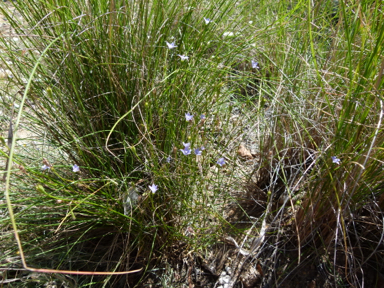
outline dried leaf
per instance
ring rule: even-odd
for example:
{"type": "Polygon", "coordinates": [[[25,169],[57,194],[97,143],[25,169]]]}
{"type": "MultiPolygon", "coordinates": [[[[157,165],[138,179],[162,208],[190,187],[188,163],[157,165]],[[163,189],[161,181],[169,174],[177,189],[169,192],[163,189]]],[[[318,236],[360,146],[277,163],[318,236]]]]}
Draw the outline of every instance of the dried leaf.
{"type": "Polygon", "coordinates": [[[241,143],[237,152],[239,156],[245,158],[249,160],[253,159],[253,157],[250,151],[242,144],[241,143]]]}

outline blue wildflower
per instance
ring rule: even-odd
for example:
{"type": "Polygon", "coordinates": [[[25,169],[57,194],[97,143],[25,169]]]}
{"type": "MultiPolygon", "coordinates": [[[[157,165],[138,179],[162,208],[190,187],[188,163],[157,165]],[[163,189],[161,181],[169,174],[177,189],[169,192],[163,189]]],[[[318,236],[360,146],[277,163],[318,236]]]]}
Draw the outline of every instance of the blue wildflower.
{"type": "Polygon", "coordinates": [[[190,143],[184,143],[183,141],[184,149],[180,149],[184,155],[188,155],[191,154],[190,143]]]}
{"type": "Polygon", "coordinates": [[[75,173],[80,171],[80,167],[76,164],[74,164],[72,168],[73,172],[75,172],[75,173]]]}
{"type": "Polygon", "coordinates": [[[212,20],[209,18],[204,17],[205,24],[208,25],[212,20]]]}
{"type": "Polygon", "coordinates": [[[222,166],[226,164],[225,161],[225,159],[223,158],[219,158],[217,162],[218,165],[222,166]]]}
{"type": "Polygon", "coordinates": [[[167,46],[168,46],[169,49],[173,49],[177,47],[177,44],[176,46],[174,42],[170,43],[166,41],[165,41],[167,46]]]}
{"type": "Polygon", "coordinates": [[[341,163],[341,160],[335,156],[331,156],[332,162],[338,165],[342,164],[341,163]]]}
{"type": "Polygon", "coordinates": [[[186,121],[192,121],[193,119],[193,115],[188,112],[186,113],[185,114],[186,121]]]}
{"type": "MultiPolygon", "coordinates": [[[[204,149],[198,148],[194,150],[194,152],[195,154],[200,156],[201,154],[202,156],[202,150],[204,149]]],[[[202,148],[204,148],[203,146],[202,148]]]]}
{"type": "Polygon", "coordinates": [[[158,186],[154,184],[150,185],[149,187],[152,193],[154,193],[158,190],[158,186]]]}
{"type": "Polygon", "coordinates": [[[43,170],[50,170],[51,166],[45,164],[40,168],[43,170]]]}
{"type": "Polygon", "coordinates": [[[187,56],[178,54],[177,57],[178,55],[181,59],[181,61],[187,60],[190,58],[187,56]]]}
{"type": "Polygon", "coordinates": [[[253,60],[251,61],[252,63],[252,68],[255,69],[260,69],[259,64],[259,63],[253,60]]]}

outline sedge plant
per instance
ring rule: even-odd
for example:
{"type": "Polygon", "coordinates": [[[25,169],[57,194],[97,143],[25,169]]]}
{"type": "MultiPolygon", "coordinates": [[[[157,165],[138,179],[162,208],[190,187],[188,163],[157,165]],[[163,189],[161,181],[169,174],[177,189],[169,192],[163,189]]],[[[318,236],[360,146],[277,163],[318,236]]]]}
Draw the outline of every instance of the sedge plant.
{"type": "MultiPolygon", "coordinates": [[[[375,285],[383,268],[382,264],[383,155],[382,116],[383,54],[383,15],[381,1],[263,1],[206,3],[198,1],[83,1],[76,7],[65,1],[36,1],[14,4],[22,22],[3,10],[21,40],[16,44],[9,36],[1,41],[7,53],[3,58],[13,73],[11,89],[5,90],[20,104],[19,88],[26,99],[23,114],[35,136],[34,153],[22,151],[28,148],[20,144],[13,160],[12,187],[9,191],[18,231],[30,263],[56,269],[122,271],[142,268],[143,273],[175,243],[186,243],[188,251],[207,251],[225,232],[238,239],[249,252],[247,260],[261,263],[271,275],[260,280],[260,285],[282,285],[304,266],[322,267],[328,275],[317,281],[331,281],[330,285],[358,285],[368,280],[375,285]],[[237,203],[242,218],[249,225],[245,230],[225,215],[225,206],[237,203]],[[239,142],[254,144],[252,166],[245,162],[236,154],[239,142]],[[283,260],[292,259],[284,272],[273,264],[283,260]],[[47,261],[48,255],[56,255],[59,261],[47,261]],[[31,86],[25,94],[22,89],[27,83],[31,86]],[[248,245],[245,238],[257,239],[248,245]],[[42,52],[51,45],[41,60],[42,52]],[[29,77],[34,66],[34,77],[29,77]]],[[[82,283],[138,283],[145,273],[124,277],[92,275],[82,283]]],[[[6,218],[3,222],[4,237],[9,237],[9,223],[6,218]]],[[[17,252],[8,248],[7,256],[17,252]]]]}
{"type": "Polygon", "coordinates": [[[221,212],[228,197],[227,190],[220,189],[220,185],[229,178],[220,172],[231,164],[226,147],[234,136],[232,132],[226,132],[229,127],[228,101],[231,90],[227,76],[240,56],[247,62],[248,39],[244,36],[226,37],[225,33],[241,26],[242,19],[232,0],[206,4],[199,1],[114,1],[83,1],[75,5],[69,1],[48,1],[14,2],[17,18],[7,9],[1,9],[13,28],[11,35],[2,39],[3,48],[8,52],[1,57],[12,71],[11,85],[14,89],[6,91],[19,107],[13,147],[9,147],[11,165],[8,170],[7,187],[8,203],[14,230],[23,249],[24,268],[35,267],[37,272],[51,272],[83,275],[89,283],[136,283],[156,258],[154,254],[168,249],[176,240],[190,242],[192,249],[202,249],[219,238],[221,212]],[[21,118],[33,135],[33,144],[16,145],[21,118]],[[193,227],[199,237],[192,239],[185,236],[186,227],[193,227]],[[21,209],[17,206],[19,193],[25,194],[21,209]],[[138,276],[115,276],[133,270],[138,276]],[[218,141],[219,135],[226,136],[225,141],[218,141]],[[18,38],[17,44],[13,38],[16,34],[18,38]]]}

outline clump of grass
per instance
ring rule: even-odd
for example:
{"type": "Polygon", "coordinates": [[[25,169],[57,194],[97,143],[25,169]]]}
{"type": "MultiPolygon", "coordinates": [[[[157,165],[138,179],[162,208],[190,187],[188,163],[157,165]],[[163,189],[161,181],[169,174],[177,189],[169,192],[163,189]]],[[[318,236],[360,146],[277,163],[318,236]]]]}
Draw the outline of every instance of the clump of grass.
{"type": "Polygon", "coordinates": [[[226,145],[233,135],[219,143],[216,135],[227,135],[225,122],[229,117],[226,107],[230,91],[227,76],[241,51],[247,59],[248,41],[244,36],[224,37],[225,33],[240,25],[241,18],[231,19],[235,6],[230,0],[211,4],[191,1],[112,1],[82,2],[75,5],[71,2],[36,1],[14,3],[16,11],[22,16],[21,22],[12,18],[12,14],[2,9],[22,43],[17,45],[7,37],[1,42],[7,51],[7,60],[12,62],[12,84],[16,87],[30,86],[22,99],[17,94],[13,100],[21,103],[24,117],[29,121],[41,148],[26,155],[20,152],[14,158],[14,167],[19,167],[19,173],[13,173],[17,184],[12,190],[14,194],[25,193],[21,210],[16,209],[15,219],[27,255],[36,255],[29,260],[30,265],[60,269],[122,271],[143,267],[152,261],[154,254],[164,250],[177,240],[192,241],[196,248],[206,246],[218,237],[210,232],[221,230],[210,225],[211,220],[219,221],[222,208],[229,194],[217,187],[227,179],[221,173],[223,161],[230,165],[229,159],[218,161],[226,156],[226,145]],[[200,236],[191,240],[183,234],[187,226],[193,226],[200,236]],[[58,256],[49,264],[41,260],[50,253],[58,256]]]}
{"type": "MultiPolygon", "coordinates": [[[[249,247],[251,260],[269,258],[278,263],[280,250],[295,250],[296,257],[284,272],[274,269],[261,285],[283,284],[299,268],[310,264],[323,265],[330,273],[335,286],[347,283],[357,286],[368,278],[373,268],[377,276],[382,270],[382,254],[383,164],[382,130],[383,18],[379,1],[358,1],[351,3],[335,1],[292,3],[288,1],[254,3],[224,1],[212,4],[183,1],[144,1],[137,3],[118,1],[100,2],[75,5],[65,2],[58,5],[53,2],[16,3],[16,8],[28,23],[14,21],[13,25],[24,44],[20,49],[11,41],[3,40],[13,65],[13,87],[23,87],[26,82],[31,83],[24,115],[34,124],[34,131],[46,144],[32,155],[18,154],[14,159],[20,170],[13,177],[18,180],[11,197],[25,193],[23,200],[13,201],[22,239],[33,264],[68,269],[122,271],[146,266],[174,243],[185,242],[189,250],[202,251],[226,233],[240,237],[257,239],[249,247]],[[239,142],[257,142],[257,161],[250,169],[234,155],[239,142]],[[242,217],[251,223],[251,228],[237,225],[224,212],[226,204],[240,203],[242,217]],[[26,80],[47,45],[51,45],[30,81],[26,80]],[[49,252],[60,256],[58,262],[44,263],[49,252]],[[79,165],[81,171],[73,172],[74,164],[79,165]]],[[[139,282],[140,275],[135,278],[107,278],[106,283],[139,282]]],[[[263,265],[273,267],[266,259],[263,265]]]]}
{"type": "Polygon", "coordinates": [[[381,266],[372,257],[383,258],[377,250],[381,245],[382,230],[380,200],[381,190],[373,187],[382,187],[382,172],[379,167],[383,157],[381,140],[382,114],[382,98],[380,94],[382,83],[382,46],[383,34],[379,32],[383,24],[378,13],[379,3],[360,2],[348,7],[344,2],[331,7],[319,2],[314,7],[302,3],[288,7],[282,2],[275,6],[260,7],[255,21],[256,25],[268,27],[270,19],[277,19],[272,28],[257,35],[257,50],[263,60],[260,73],[266,76],[260,82],[259,101],[255,106],[253,122],[258,135],[259,160],[250,179],[247,196],[239,202],[250,219],[266,219],[269,224],[269,237],[265,244],[253,258],[271,258],[278,262],[278,249],[298,249],[295,265],[274,284],[280,285],[302,265],[307,267],[310,257],[317,264],[325,257],[331,263],[329,268],[335,281],[339,276],[346,283],[363,283],[365,276],[360,271],[370,275],[369,265],[375,266],[375,274],[380,273],[381,266]],[[376,244],[371,251],[360,237],[366,237],[376,244]],[[375,225],[364,225],[361,221],[367,214],[375,225]],[[259,110],[261,102],[268,106],[267,111],[259,110]],[[371,238],[363,230],[366,226],[370,232],[374,231],[371,238]],[[357,17],[354,9],[360,9],[357,17]],[[376,20],[365,22],[367,18],[376,20]],[[292,248],[292,238],[296,240],[292,248]],[[333,16],[334,9],[339,12],[333,16]],[[329,21],[332,16],[335,21],[329,21]],[[328,258],[327,253],[333,256],[328,258]]]}
{"type": "MultiPolygon", "coordinates": [[[[262,115],[260,130],[260,164],[256,167],[253,182],[249,187],[249,193],[265,209],[264,214],[259,211],[258,217],[268,217],[271,226],[282,227],[278,230],[270,228],[278,234],[271,236],[271,243],[277,243],[287,232],[283,227],[289,223],[294,223],[291,236],[296,238],[295,244],[298,251],[297,264],[309,265],[305,257],[324,255],[324,251],[330,253],[330,269],[335,282],[341,270],[341,282],[357,285],[370,278],[369,264],[374,267],[376,276],[382,269],[376,260],[382,258],[382,254],[376,250],[381,246],[382,231],[381,210],[379,199],[382,194],[382,171],[380,167],[383,159],[381,134],[383,106],[381,92],[382,88],[382,47],[383,35],[381,31],[383,23],[378,13],[379,2],[357,1],[355,5],[349,6],[341,2],[336,6],[338,22],[322,21],[329,18],[330,11],[319,2],[315,7],[296,5],[294,14],[283,13],[284,17],[290,16],[292,25],[281,25],[271,42],[272,33],[266,33],[265,38],[275,46],[265,55],[275,63],[275,83],[272,87],[269,118],[262,115]],[[267,210],[267,191],[281,200],[271,210],[267,210]],[[376,224],[371,226],[361,223],[366,215],[376,224]],[[370,250],[361,237],[374,243],[370,250]],[[372,234],[372,238],[363,232],[365,226],[372,234]],[[356,8],[360,15],[355,15],[356,8]],[[318,25],[313,24],[315,18],[318,25]]],[[[268,52],[268,45],[260,39],[261,46],[268,52]]]]}

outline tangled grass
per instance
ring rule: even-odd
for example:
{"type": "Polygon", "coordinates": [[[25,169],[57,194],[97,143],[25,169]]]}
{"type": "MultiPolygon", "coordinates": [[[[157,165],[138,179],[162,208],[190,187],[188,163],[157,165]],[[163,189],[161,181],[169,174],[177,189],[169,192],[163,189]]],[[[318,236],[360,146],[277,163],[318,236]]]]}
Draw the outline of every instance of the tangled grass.
{"type": "MultiPolygon", "coordinates": [[[[13,136],[7,144],[3,137],[2,158],[11,163],[6,172],[5,195],[2,201],[2,269],[27,268],[38,272],[81,271],[71,281],[79,286],[128,287],[142,284],[168,254],[175,252],[175,245],[184,249],[184,253],[198,253],[203,259],[215,245],[229,238],[244,257],[242,265],[261,266],[269,274],[250,285],[284,287],[299,269],[310,264],[322,268],[325,287],[379,285],[383,273],[383,135],[382,130],[383,102],[383,4],[379,1],[320,1],[316,3],[284,1],[220,1],[216,3],[184,0],[108,1],[41,1],[15,1],[13,13],[4,7],[0,9],[14,29],[1,39],[3,67],[11,71],[11,77],[2,80],[3,121],[13,120],[13,136]],[[30,130],[33,136],[26,139],[17,138],[21,128],[30,130]],[[274,263],[293,258],[283,272],[274,263]],[[128,276],[115,274],[132,270],[141,270],[128,276]],[[12,231],[17,235],[18,246],[14,246],[12,231]]],[[[234,272],[231,285],[245,281],[234,272]]]]}

